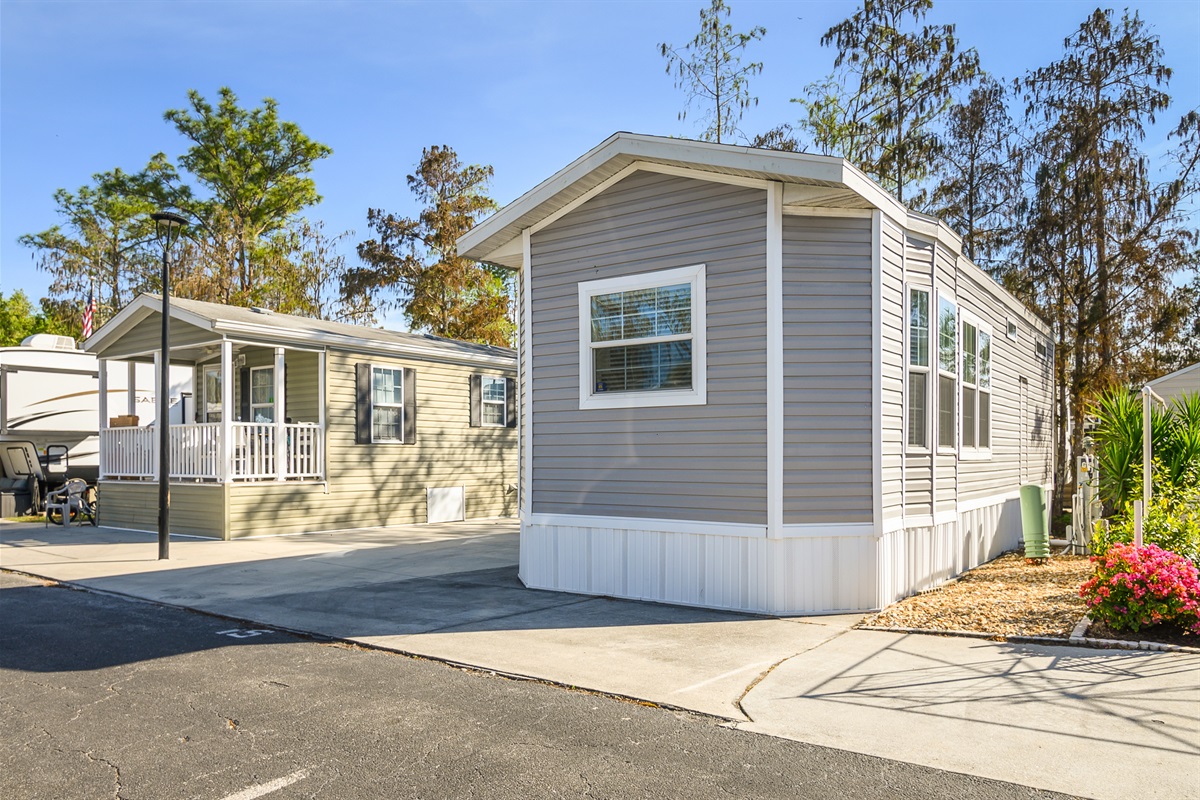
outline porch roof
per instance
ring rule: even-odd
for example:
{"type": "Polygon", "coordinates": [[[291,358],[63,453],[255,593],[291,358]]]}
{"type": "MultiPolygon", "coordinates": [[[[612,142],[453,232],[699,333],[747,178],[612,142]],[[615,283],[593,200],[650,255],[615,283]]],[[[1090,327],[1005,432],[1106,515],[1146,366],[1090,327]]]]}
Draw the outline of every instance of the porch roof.
{"type": "MultiPolygon", "coordinates": [[[[516,355],[513,349],[461,342],[431,335],[400,332],[277,313],[264,309],[248,308],[173,297],[170,304],[171,319],[185,324],[196,334],[213,342],[227,339],[278,346],[299,345],[332,347],[341,350],[406,356],[419,359],[514,367],[516,355]]],[[[147,318],[161,314],[161,296],[142,293],[83,343],[83,349],[103,357],[107,351],[120,351],[116,344],[147,318]]]]}

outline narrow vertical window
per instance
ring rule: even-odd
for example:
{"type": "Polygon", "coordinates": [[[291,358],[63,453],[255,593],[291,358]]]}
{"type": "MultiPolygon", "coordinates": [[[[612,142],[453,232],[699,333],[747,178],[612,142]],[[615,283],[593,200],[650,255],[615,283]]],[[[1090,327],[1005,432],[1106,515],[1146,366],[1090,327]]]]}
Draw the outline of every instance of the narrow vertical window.
{"type": "Polygon", "coordinates": [[[991,405],[991,333],[980,324],[964,320],[962,327],[962,418],[962,446],[965,454],[974,456],[985,455],[990,446],[991,405]]]}
{"type": "Polygon", "coordinates": [[[203,421],[208,422],[220,422],[222,418],[222,394],[221,371],[219,367],[205,367],[203,371],[203,421]]]}
{"type": "Polygon", "coordinates": [[[274,367],[259,367],[250,369],[250,397],[251,421],[258,423],[267,423],[274,422],[275,417],[274,400],[274,367]]]}
{"type": "Polygon", "coordinates": [[[909,295],[909,313],[908,404],[907,418],[908,430],[908,446],[915,448],[928,448],[928,389],[930,366],[929,290],[911,287],[909,295]]]}
{"type": "Polygon", "coordinates": [[[955,408],[957,391],[956,382],[958,349],[957,307],[948,299],[939,297],[938,322],[938,444],[939,448],[954,448],[956,444],[955,408]]]}

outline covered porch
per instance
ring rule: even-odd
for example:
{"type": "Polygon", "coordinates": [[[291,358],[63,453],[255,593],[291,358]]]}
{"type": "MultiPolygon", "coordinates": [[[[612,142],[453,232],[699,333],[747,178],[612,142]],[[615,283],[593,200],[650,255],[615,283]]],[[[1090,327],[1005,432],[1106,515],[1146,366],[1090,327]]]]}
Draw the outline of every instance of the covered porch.
{"type": "MultiPolygon", "coordinates": [[[[224,483],[239,481],[321,481],[325,479],[325,392],[326,354],[323,348],[238,338],[194,323],[172,308],[170,364],[192,369],[194,393],[190,403],[184,403],[184,423],[170,425],[169,473],[171,481],[224,483]]],[[[159,473],[159,434],[156,424],[141,426],[132,418],[134,397],[129,398],[127,408],[113,403],[105,382],[105,363],[110,360],[154,363],[157,384],[163,366],[157,346],[162,318],[156,309],[127,327],[123,334],[95,348],[101,364],[99,454],[99,478],[106,481],[155,481],[159,473]]]]}

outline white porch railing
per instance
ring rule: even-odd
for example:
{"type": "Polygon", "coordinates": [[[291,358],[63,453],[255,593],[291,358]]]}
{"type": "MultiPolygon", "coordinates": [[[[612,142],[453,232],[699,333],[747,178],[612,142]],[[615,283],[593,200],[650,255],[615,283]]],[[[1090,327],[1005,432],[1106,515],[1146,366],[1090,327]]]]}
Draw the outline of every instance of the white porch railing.
{"type": "MultiPolygon", "coordinates": [[[[319,478],[323,475],[324,455],[324,439],[321,426],[315,423],[294,423],[278,426],[268,423],[237,423],[232,423],[228,480],[259,480],[319,478]],[[282,453],[285,460],[282,472],[278,468],[278,445],[277,433],[280,429],[285,437],[282,453]]],[[[197,423],[170,426],[170,475],[172,479],[195,480],[223,480],[225,463],[221,423],[197,423]]],[[[120,478],[153,479],[158,476],[158,428],[142,428],[108,428],[100,431],[102,478],[120,478]]]]}

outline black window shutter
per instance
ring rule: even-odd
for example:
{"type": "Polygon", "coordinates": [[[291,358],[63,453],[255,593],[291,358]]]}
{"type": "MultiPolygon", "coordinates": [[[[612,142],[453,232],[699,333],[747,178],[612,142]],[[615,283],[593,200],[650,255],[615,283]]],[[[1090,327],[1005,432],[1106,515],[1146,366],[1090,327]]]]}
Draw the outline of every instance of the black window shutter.
{"type": "Polygon", "coordinates": [[[240,419],[245,422],[255,422],[251,417],[251,388],[250,369],[244,367],[239,370],[240,388],[239,394],[240,402],[240,419]]]}
{"type": "Polygon", "coordinates": [[[481,427],[481,405],[482,401],[481,396],[481,375],[471,375],[469,379],[469,402],[470,406],[469,415],[469,423],[470,427],[481,427]]]}
{"type": "Polygon", "coordinates": [[[416,399],[415,370],[406,367],[403,371],[403,397],[404,401],[403,424],[403,444],[416,444],[416,399]]]}
{"type": "Polygon", "coordinates": [[[206,394],[207,388],[204,379],[204,366],[199,366],[195,368],[193,379],[194,381],[193,386],[200,388],[192,393],[194,398],[200,402],[194,402],[194,422],[199,423],[205,422],[206,405],[208,401],[206,394]]]}
{"type": "Polygon", "coordinates": [[[367,363],[359,363],[355,365],[356,381],[355,440],[356,444],[369,444],[371,440],[371,425],[372,419],[371,396],[371,365],[367,363]]]}
{"type": "Polygon", "coordinates": [[[506,378],[506,421],[507,427],[512,428],[517,427],[517,381],[512,378],[506,378]]]}

